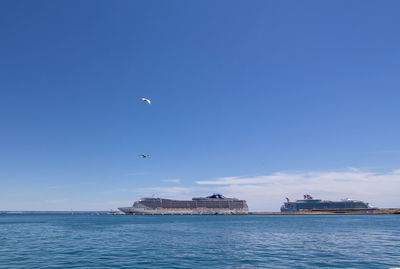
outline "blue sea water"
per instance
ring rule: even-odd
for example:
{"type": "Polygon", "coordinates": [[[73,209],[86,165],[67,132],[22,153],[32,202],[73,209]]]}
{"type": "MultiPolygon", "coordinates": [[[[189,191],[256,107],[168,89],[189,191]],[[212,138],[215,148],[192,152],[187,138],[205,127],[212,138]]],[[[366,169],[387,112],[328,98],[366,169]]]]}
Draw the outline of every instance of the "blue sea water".
{"type": "Polygon", "coordinates": [[[367,215],[301,216],[122,216],[100,215],[0,215],[0,268],[387,268],[400,267],[400,215],[387,215],[371,216],[367,215]]]}

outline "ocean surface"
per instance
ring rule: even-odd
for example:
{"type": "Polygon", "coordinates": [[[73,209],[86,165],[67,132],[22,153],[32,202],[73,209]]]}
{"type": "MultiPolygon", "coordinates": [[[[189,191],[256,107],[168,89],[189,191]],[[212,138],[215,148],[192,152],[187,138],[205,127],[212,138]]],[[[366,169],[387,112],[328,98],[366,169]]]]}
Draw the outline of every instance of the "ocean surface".
{"type": "Polygon", "coordinates": [[[46,215],[28,214],[12,215],[0,215],[0,268],[208,268],[391,268],[400,267],[400,215],[386,215],[372,216],[368,215],[298,216],[130,216],[96,215],[46,215]]]}

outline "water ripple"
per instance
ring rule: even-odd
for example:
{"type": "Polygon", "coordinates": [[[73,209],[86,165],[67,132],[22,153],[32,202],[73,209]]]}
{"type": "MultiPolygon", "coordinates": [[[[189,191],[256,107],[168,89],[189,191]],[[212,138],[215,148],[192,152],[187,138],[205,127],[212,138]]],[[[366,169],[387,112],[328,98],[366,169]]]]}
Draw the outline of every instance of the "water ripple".
{"type": "Polygon", "coordinates": [[[393,215],[375,216],[155,216],[61,215],[7,215],[0,217],[0,268],[211,268],[389,268],[400,267],[400,216],[393,215]]]}

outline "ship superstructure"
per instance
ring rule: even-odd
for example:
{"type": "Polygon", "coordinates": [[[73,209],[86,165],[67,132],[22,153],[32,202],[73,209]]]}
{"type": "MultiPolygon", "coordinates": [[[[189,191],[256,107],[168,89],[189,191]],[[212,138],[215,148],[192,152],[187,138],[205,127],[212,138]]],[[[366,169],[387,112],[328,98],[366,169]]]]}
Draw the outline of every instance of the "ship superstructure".
{"type": "Polygon", "coordinates": [[[158,215],[179,214],[183,215],[204,214],[248,214],[248,208],[246,200],[240,200],[236,198],[227,198],[220,194],[215,194],[205,197],[195,197],[190,200],[175,200],[159,198],[142,198],[134,202],[132,207],[123,207],[118,209],[127,214],[145,214],[158,215]]]}
{"type": "Polygon", "coordinates": [[[344,199],[340,201],[331,201],[327,200],[315,199],[310,195],[306,194],[303,199],[292,202],[287,198],[281,208],[281,212],[287,212],[310,211],[363,211],[370,209],[372,209],[367,202],[348,199],[344,199]]]}

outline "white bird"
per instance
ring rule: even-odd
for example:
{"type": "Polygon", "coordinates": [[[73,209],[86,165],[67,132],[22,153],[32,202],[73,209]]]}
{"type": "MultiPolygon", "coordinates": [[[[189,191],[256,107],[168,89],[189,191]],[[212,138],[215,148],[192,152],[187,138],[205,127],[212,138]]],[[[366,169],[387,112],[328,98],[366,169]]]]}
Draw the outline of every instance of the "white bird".
{"type": "Polygon", "coordinates": [[[146,102],[149,104],[151,104],[151,101],[149,99],[145,98],[141,98],[141,101],[146,102]]]}
{"type": "Polygon", "coordinates": [[[142,158],[147,158],[151,155],[147,154],[141,154],[137,155],[140,156],[142,158]]]}

